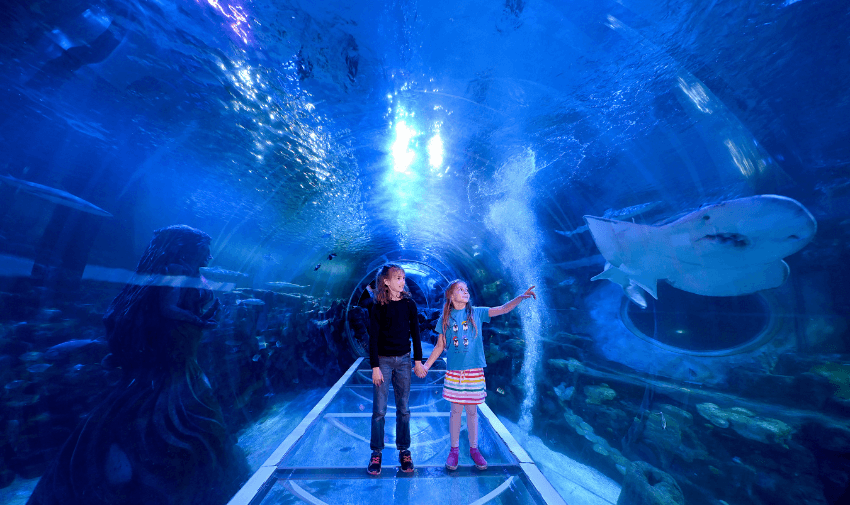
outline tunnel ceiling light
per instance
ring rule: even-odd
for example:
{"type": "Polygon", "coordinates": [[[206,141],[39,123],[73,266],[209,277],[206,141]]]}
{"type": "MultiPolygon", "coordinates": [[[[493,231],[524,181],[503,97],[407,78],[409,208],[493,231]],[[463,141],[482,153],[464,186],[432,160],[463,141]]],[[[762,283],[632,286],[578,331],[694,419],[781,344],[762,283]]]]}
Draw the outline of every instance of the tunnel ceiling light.
{"type": "Polygon", "coordinates": [[[398,120],[395,125],[395,138],[393,142],[391,150],[394,161],[393,166],[396,172],[400,172],[407,173],[415,158],[415,152],[410,148],[410,144],[418,133],[403,120],[398,120]]]}

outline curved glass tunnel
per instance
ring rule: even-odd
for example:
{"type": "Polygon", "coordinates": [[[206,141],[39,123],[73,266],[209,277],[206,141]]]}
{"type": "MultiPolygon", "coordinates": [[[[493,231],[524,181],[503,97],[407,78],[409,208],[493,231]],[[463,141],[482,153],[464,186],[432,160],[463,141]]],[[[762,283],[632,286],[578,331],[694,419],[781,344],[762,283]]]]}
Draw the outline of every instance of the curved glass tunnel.
{"type": "MultiPolygon", "coordinates": [[[[366,350],[369,285],[381,265],[392,261],[405,267],[427,356],[448,281],[466,279],[475,305],[497,307],[535,284],[538,297],[485,326],[487,405],[567,503],[649,503],[644,493],[664,489],[666,504],[846,504],[850,479],[850,307],[848,245],[850,233],[850,3],[822,0],[681,2],[508,0],[498,1],[79,0],[13,2],[0,11],[0,404],[0,502],[25,504],[44,474],[43,488],[65,498],[94,481],[102,503],[126,503],[139,481],[165,495],[226,503],[366,350]],[[157,290],[185,282],[200,315],[217,297],[215,320],[186,332],[157,290]],[[114,333],[133,346],[138,335],[167,335],[160,347],[140,346],[123,355],[106,341],[114,333]],[[173,374],[178,359],[192,364],[173,374]]],[[[365,475],[369,436],[354,429],[344,446],[312,449],[365,475]]],[[[443,467],[448,441],[416,462],[424,479],[396,488],[398,503],[412,502],[419,486],[441,486],[430,472],[443,467]]],[[[525,504],[522,493],[489,495],[490,474],[462,498],[525,504]]],[[[46,491],[31,501],[51,504],[46,491]]]]}

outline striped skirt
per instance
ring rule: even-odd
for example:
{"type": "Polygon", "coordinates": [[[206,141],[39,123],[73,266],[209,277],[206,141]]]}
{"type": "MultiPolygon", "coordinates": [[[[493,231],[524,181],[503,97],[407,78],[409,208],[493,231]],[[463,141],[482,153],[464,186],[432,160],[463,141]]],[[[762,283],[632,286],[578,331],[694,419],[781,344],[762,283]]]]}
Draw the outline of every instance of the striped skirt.
{"type": "Polygon", "coordinates": [[[479,404],[483,403],[487,394],[483,367],[466,370],[451,370],[446,372],[444,383],[443,398],[453,403],[466,404],[479,404]]]}

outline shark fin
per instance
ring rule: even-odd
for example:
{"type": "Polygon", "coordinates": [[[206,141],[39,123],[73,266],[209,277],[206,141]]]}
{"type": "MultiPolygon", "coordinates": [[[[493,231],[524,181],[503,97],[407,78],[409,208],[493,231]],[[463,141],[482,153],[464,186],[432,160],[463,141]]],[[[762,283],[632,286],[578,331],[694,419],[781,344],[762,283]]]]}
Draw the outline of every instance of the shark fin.
{"type": "Polygon", "coordinates": [[[590,279],[592,281],[606,279],[610,279],[614,282],[620,284],[619,279],[614,280],[615,277],[624,276],[625,274],[615,267],[609,263],[606,263],[603,272],[595,276],[590,279]]]}
{"type": "Polygon", "coordinates": [[[631,284],[639,287],[651,295],[654,299],[658,300],[657,291],[657,279],[651,278],[641,278],[638,276],[628,276],[631,284]]]}
{"type": "Polygon", "coordinates": [[[655,234],[656,228],[652,226],[591,216],[584,216],[585,221],[600,252],[607,261],[615,265],[619,265],[623,263],[630,263],[630,259],[635,255],[640,255],[645,248],[645,244],[653,244],[655,240],[655,234]]]}

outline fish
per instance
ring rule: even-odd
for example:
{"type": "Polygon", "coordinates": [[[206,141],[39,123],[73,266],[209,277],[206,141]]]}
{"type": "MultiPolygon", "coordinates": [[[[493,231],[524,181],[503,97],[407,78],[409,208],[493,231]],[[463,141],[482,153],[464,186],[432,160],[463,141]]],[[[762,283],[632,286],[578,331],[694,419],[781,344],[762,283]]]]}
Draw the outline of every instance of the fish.
{"type": "Polygon", "coordinates": [[[108,353],[108,345],[104,340],[76,339],[55,345],[47,349],[44,354],[44,359],[53,362],[61,361],[65,362],[72,361],[81,360],[88,363],[100,362],[104,356],[108,353]]]}
{"type": "Polygon", "coordinates": [[[30,383],[24,380],[15,380],[8,383],[4,386],[5,389],[11,391],[21,389],[30,383]]]}
{"type": "Polygon", "coordinates": [[[667,424],[666,419],[663,412],[659,412],[661,421],[662,428],[666,430],[667,424]]]}
{"type": "MultiPolygon", "coordinates": [[[[628,219],[649,211],[657,206],[662,202],[659,201],[655,201],[627,207],[623,209],[608,209],[604,212],[602,217],[608,219],[615,219],[623,220],[628,219]]],[[[553,230],[559,234],[568,237],[585,232],[589,230],[589,226],[586,224],[568,232],[557,230],[553,230]]]]}
{"type": "Polygon", "coordinates": [[[652,201],[654,202],[649,202],[627,207],[622,209],[609,209],[604,212],[603,217],[612,219],[617,218],[621,220],[628,219],[647,212],[658,206],[662,202],[658,201],[652,201]]]}
{"type": "Polygon", "coordinates": [[[36,183],[16,178],[10,175],[0,175],[0,180],[25,192],[54,203],[95,215],[106,217],[113,217],[112,214],[97,206],[65,191],[36,183]]]}
{"type": "Polygon", "coordinates": [[[566,237],[570,237],[574,235],[588,231],[589,229],[588,225],[583,225],[571,231],[552,230],[556,233],[566,237]]]}
{"type": "Polygon", "coordinates": [[[595,276],[591,280],[607,279],[622,286],[630,298],[637,303],[643,290],[657,300],[657,281],[663,280],[678,289],[705,296],[737,296],[777,287],[785,283],[791,268],[781,259],[804,248],[815,236],[817,224],[811,213],[798,201],[779,195],[757,195],[705,206],[674,221],[660,226],[640,224],[584,215],[596,245],[606,262],[603,272],[595,276]]]}
{"type": "Polygon", "coordinates": [[[601,265],[606,262],[605,258],[600,254],[565,262],[557,263],[553,265],[564,269],[569,270],[592,266],[601,265]]]}
{"type": "Polygon", "coordinates": [[[31,351],[20,355],[19,358],[21,361],[30,362],[36,361],[42,358],[43,353],[36,351],[31,351]]]}
{"type": "Polygon", "coordinates": [[[255,298],[251,298],[247,299],[238,300],[236,305],[255,306],[262,306],[266,304],[263,300],[255,298]]]}
{"type": "Polygon", "coordinates": [[[200,272],[206,277],[215,280],[236,280],[248,277],[248,274],[224,269],[220,267],[201,267],[200,272]]]}
{"type": "Polygon", "coordinates": [[[321,265],[322,264],[318,264],[314,267],[314,271],[316,271],[320,269],[321,265]]]}
{"type": "Polygon", "coordinates": [[[336,253],[332,253],[328,255],[328,259],[329,261],[336,257],[337,255],[336,253]]]}
{"type": "Polygon", "coordinates": [[[310,286],[292,284],[294,283],[282,282],[275,281],[273,282],[267,282],[266,285],[270,287],[280,289],[284,288],[293,289],[304,289],[310,286]]]}
{"type": "Polygon", "coordinates": [[[505,392],[503,388],[499,387],[496,390],[496,392],[502,395],[505,395],[505,392]]]}

